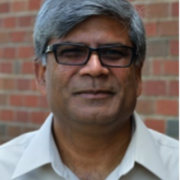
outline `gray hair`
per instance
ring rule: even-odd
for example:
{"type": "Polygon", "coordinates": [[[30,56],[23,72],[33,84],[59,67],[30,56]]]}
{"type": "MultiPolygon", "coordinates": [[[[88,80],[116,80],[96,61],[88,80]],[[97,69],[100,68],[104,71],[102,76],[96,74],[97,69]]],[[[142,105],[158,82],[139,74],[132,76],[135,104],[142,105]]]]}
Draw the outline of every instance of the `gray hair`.
{"type": "Polygon", "coordinates": [[[46,47],[49,40],[53,38],[60,38],[66,35],[74,26],[83,21],[89,17],[95,15],[103,15],[112,16],[119,20],[121,24],[122,23],[127,24],[129,31],[129,36],[136,49],[137,53],[136,58],[136,65],[142,65],[145,58],[146,50],[146,43],[145,32],[143,24],[141,19],[133,6],[126,0],[45,0],[37,16],[34,29],[34,40],[36,56],[39,58],[43,57],[44,52],[46,47]]]}

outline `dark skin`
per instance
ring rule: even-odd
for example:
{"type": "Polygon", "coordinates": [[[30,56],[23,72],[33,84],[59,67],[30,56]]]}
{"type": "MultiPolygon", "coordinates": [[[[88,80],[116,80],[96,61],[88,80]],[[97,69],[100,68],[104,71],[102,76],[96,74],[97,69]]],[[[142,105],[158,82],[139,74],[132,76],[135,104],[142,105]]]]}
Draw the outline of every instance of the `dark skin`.
{"type": "MultiPolygon", "coordinates": [[[[82,180],[104,180],[122,160],[131,139],[131,127],[130,118],[134,110],[137,98],[141,92],[141,67],[137,68],[134,64],[127,68],[111,68],[102,66],[98,58],[97,54],[93,53],[85,66],[68,66],[56,64],[53,53],[47,54],[47,64],[45,68],[39,63],[35,63],[36,77],[37,85],[41,93],[47,97],[49,106],[54,116],[53,125],[53,133],[59,152],[64,163],[82,180]]],[[[128,35],[128,29],[116,20],[106,16],[98,16],[96,17],[91,17],[76,26],[64,37],[60,39],[51,39],[49,44],[54,44],[64,42],[82,43],[95,48],[108,43],[120,43],[127,46],[133,47],[128,35]]]]}

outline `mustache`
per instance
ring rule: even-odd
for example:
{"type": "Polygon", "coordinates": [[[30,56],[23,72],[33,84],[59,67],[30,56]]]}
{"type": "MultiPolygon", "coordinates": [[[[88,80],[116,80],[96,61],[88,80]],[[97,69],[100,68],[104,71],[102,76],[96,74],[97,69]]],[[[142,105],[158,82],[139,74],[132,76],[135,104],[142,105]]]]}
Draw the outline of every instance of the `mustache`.
{"type": "Polygon", "coordinates": [[[116,88],[111,85],[107,84],[109,85],[102,84],[101,86],[99,83],[99,85],[95,87],[91,85],[87,84],[81,84],[79,85],[75,84],[77,85],[72,88],[73,89],[73,93],[75,94],[86,93],[91,93],[95,94],[100,93],[109,93],[114,94],[116,92],[116,88]]]}
{"type": "Polygon", "coordinates": [[[118,87],[115,85],[117,84],[112,82],[112,81],[99,78],[100,79],[85,78],[87,79],[83,79],[78,81],[74,81],[71,85],[71,90],[72,90],[71,92],[76,93],[80,93],[84,92],[97,94],[95,93],[116,93],[118,91],[118,87]]]}

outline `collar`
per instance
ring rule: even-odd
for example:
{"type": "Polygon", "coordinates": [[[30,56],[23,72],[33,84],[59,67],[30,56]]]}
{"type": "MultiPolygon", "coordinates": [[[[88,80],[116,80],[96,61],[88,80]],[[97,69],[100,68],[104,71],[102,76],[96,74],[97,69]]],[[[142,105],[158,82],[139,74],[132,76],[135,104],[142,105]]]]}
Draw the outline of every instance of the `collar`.
{"type": "MultiPolygon", "coordinates": [[[[65,173],[65,167],[59,157],[58,152],[53,139],[51,129],[52,124],[53,114],[50,114],[40,129],[36,133],[32,140],[24,152],[18,163],[11,180],[12,180],[44,165],[50,163],[53,161],[55,162],[52,165],[55,171],[60,175],[65,177],[67,174],[59,174],[59,172],[65,173]]],[[[128,154],[129,152],[133,153],[134,161],[138,163],[147,169],[161,179],[167,179],[168,175],[165,167],[157,150],[157,148],[153,138],[149,131],[143,123],[135,111],[133,117],[135,124],[135,130],[129,147],[126,154],[128,154]],[[133,146],[134,152],[131,151],[133,146]]],[[[125,155],[124,160],[127,156],[125,155]]]]}
{"type": "Polygon", "coordinates": [[[135,132],[133,137],[133,141],[135,141],[135,161],[147,169],[155,175],[161,179],[169,179],[168,176],[168,174],[165,166],[162,160],[157,147],[155,143],[155,139],[153,139],[153,137],[150,132],[144,124],[136,112],[135,111],[133,115],[135,122],[135,132]]]}
{"type": "Polygon", "coordinates": [[[51,114],[50,114],[41,128],[36,133],[32,140],[26,148],[21,157],[18,163],[11,179],[12,180],[29,172],[43,165],[47,164],[51,162],[50,141],[51,136],[51,131],[52,119],[53,115],[51,114]]]}

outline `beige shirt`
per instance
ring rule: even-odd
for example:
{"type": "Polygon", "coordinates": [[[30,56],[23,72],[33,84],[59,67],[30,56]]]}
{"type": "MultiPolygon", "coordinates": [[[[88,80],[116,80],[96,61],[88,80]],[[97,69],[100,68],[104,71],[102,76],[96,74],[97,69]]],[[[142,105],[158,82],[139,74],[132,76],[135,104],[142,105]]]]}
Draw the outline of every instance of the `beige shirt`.
{"type": "MultiPolygon", "coordinates": [[[[37,131],[25,134],[1,146],[0,147],[0,180],[79,180],[71,170],[63,164],[59,155],[52,135],[51,128],[53,116],[51,113],[41,128],[37,131]]],[[[147,129],[138,115],[134,112],[133,116],[135,127],[130,144],[122,161],[106,179],[107,180],[179,180],[179,156],[179,143],[175,140],[152,130],[147,129]]]]}

